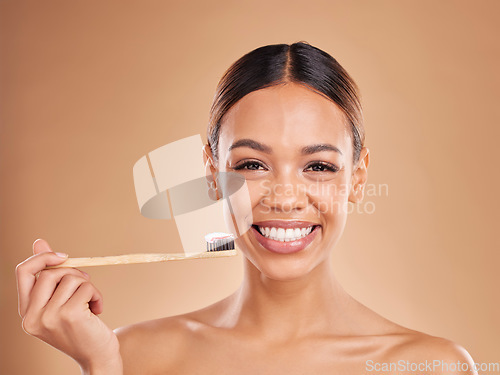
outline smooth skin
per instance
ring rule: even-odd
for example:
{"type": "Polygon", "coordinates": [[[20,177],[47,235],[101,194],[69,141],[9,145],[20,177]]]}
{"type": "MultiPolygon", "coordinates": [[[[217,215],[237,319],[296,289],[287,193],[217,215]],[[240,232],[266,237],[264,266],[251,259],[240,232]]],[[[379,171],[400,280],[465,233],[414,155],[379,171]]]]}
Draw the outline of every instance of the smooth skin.
{"type": "MultiPolygon", "coordinates": [[[[363,147],[358,163],[353,163],[352,139],[343,114],[334,103],[303,85],[290,83],[251,92],[233,106],[223,119],[219,143],[219,153],[217,161],[208,146],[203,149],[207,175],[216,180],[217,173],[229,171],[241,173],[247,180],[254,222],[269,220],[304,220],[321,226],[318,236],[304,249],[294,254],[278,254],[263,248],[250,230],[236,240],[243,255],[244,277],[241,286],[230,296],[203,309],[189,313],[141,323],[114,330],[119,341],[124,374],[235,374],[242,375],[269,374],[278,375],[383,373],[375,371],[377,364],[403,360],[415,363],[437,360],[467,363],[472,370],[473,360],[464,349],[450,341],[411,330],[389,321],[358,302],[345,292],[333,274],[331,254],[345,227],[348,202],[354,203],[362,201],[369,163],[369,149],[363,147]],[[230,149],[231,144],[246,138],[265,146],[261,151],[247,146],[230,149]],[[326,143],[335,146],[339,151],[323,150],[304,155],[304,147],[326,143]]],[[[98,322],[97,314],[102,311],[101,298],[86,276],[73,269],[51,273],[50,281],[36,289],[46,271],[42,271],[36,283],[33,276],[47,265],[64,261],[53,254],[38,254],[21,264],[18,271],[21,316],[33,316],[28,332],[38,337],[59,348],[96,373],[107,367],[120,374],[121,360],[116,354],[117,344],[108,328],[98,322]],[[61,337],[66,322],[64,311],[85,324],[72,325],[72,345],[61,337]],[[56,285],[55,281],[65,277],[74,279],[66,292],[57,293],[66,284],[56,285]],[[66,298],[79,282],[87,291],[66,298]],[[89,344],[103,342],[102,349],[89,352],[89,344]],[[52,330],[47,330],[40,316],[53,323],[52,330]],[[30,300],[43,301],[30,308],[30,300]],[[102,359],[101,350],[106,354],[107,362],[102,359]],[[64,296],[53,301],[57,294],[64,296]]],[[[474,371],[451,371],[446,374],[470,374],[474,371]]],[[[400,371],[396,373],[418,374],[426,371],[400,371]]]]}

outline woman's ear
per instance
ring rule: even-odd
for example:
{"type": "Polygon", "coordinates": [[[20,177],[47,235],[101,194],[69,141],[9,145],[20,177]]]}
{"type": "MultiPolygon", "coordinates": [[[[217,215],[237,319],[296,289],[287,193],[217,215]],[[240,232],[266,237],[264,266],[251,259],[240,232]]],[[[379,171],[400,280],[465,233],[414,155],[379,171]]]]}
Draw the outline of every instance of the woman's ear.
{"type": "Polygon", "coordinates": [[[217,200],[221,198],[218,192],[217,185],[217,180],[218,170],[216,166],[210,146],[206,143],[203,147],[203,162],[205,166],[205,175],[207,180],[208,190],[209,197],[213,200],[217,200]]]}
{"type": "Polygon", "coordinates": [[[353,172],[352,179],[351,189],[349,195],[348,201],[352,203],[357,203],[362,201],[364,194],[364,188],[367,181],[368,174],[367,171],[369,164],[370,160],[369,153],[369,148],[363,147],[360,153],[359,160],[353,172]]]}

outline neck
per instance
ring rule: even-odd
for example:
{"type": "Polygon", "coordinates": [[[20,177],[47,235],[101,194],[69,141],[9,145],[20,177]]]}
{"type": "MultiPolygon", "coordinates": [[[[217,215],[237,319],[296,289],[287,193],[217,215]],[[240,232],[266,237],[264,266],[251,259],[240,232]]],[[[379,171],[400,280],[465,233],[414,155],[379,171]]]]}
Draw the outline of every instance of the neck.
{"type": "Polygon", "coordinates": [[[230,300],[226,324],[238,329],[252,333],[268,339],[280,341],[337,331],[344,311],[342,307],[348,303],[351,297],[345,292],[335,278],[330,263],[330,258],[327,258],[306,275],[290,280],[274,280],[266,276],[247,259],[244,260],[244,280],[240,287],[230,300]]]}

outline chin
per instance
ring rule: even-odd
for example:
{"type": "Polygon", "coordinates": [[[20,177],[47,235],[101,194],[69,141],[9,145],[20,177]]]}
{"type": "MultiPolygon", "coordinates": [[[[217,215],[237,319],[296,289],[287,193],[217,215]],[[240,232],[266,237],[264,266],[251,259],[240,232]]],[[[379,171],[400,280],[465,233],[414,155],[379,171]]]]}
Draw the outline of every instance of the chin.
{"type": "Polygon", "coordinates": [[[321,254],[319,247],[310,247],[307,252],[305,251],[295,254],[286,255],[276,254],[251,247],[244,247],[240,246],[245,260],[245,268],[250,274],[258,273],[260,278],[264,277],[271,280],[280,281],[289,281],[301,279],[308,276],[317,266],[328,258],[328,254],[321,254]]]}
{"type": "Polygon", "coordinates": [[[295,264],[282,264],[283,262],[278,262],[270,264],[252,264],[261,272],[261,276],[271,280],[284,282],[302,279],[308,276],[311,272],[314,267],[308,267],[308,265],[304,263],[299,264],[298,265],[296,261],[295,264]]]}

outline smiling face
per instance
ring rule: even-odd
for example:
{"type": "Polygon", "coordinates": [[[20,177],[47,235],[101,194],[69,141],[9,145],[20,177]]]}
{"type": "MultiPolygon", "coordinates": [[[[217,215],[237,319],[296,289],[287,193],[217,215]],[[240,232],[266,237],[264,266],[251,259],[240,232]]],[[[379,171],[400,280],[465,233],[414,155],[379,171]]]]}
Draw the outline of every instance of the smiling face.
{"type": "Polygon", "coordinates": [[[221,126],[218,161],[216,167],[220,172],[236,172],[245,177],[250,196],[253,224],[252,228],[235,241],[250,263],[269,278],[279,280],[289,280],[305,275],[330,256],[332,249],[340,238],[346,224],[348,200],[354,201],[358,197],[353,195],[352,188],[358,179],[353,178],[353,151],[352,140],[343,113],[335,103],[302,85],[290,83],[254,91],[247,95],[234,105],[225,115],[221,126]]]}

